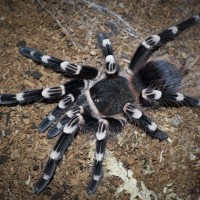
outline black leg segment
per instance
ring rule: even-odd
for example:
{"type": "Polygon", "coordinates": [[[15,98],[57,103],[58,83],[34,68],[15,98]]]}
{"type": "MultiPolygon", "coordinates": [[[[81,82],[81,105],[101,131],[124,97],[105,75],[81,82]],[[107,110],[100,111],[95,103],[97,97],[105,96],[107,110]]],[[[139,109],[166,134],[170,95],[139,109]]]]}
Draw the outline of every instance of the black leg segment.
{"type": "Polygon", "coordinates": [[[123,120],[121,120],[113,118],[109,117],[111,118],[106,117],[108,118],[103,118],[98,121],[98,127],[96,133],[96,147],[95,160],[93,165],[92,178],[90,182],[87,190],[89,195],[90,195],[94,194],[100,182],[103,172],[103,164],[102,166],[103,158],[105,153],[106,145],[107,132],[109,131],[120,132],[124,124],[123,120]]]}
{"type": "Polygon", "coordinates": [[[157,107],[155,106],[172,107],[178,107],[182,106],[189,107],[200,107],[200,100],[196,99],[193,97],[187,96],[182,93],[179,92],[173,93],[157,90],[150,89],[146,88],[147,89],[142,90],[142,92],[140,95],[140,103],[144,106],[146,107],[153,106],[157,107]]]}
{"type": "Polygon", "coordinates": [[[36,62],[43,65],[47,68],[51,69],[64,75],[70,77],[76,78],[91,79],[95,79],[97,76],[98,78],[98,70],[92,67],[83,65],[75,64],[68,61],[64,61],[52,56],[47,55],[34,49],[27,47],[20,47],[19,52],[24,56],[31,59],[36,62]]]}
{"type": "Polygon", "coordinates": [[[200,21],[200,14],[198,14],[180,23],[165,30],[161,32],[156,35],[153,35],[149,37],[141,43],[131,60],[129,67],[131,70],[137,69],[143,65],[147,60],[151,54],[157,50],[163,45],[177,37],[179,33],[190,27],[200,21]]]}
{"type": "Polygon", "coordinates": [[[0,94],[0,105],[4,105],[21,104],[27,104],[35,102],[54,102],[58,101],[65,95],[71,92],[71,91],[79,89],[79,90],[83,89],[85,85],[84,80],[80,80],[76,79],[55,87],[53,87],[35,90],[21,92],[16,94],[0,94]]]}
{"type": "Polygon", "coordinates": [[[143,130],[149,135],[153,138],[159,139],[161,141],[167,139],[168,137],[166,133],[158,128],[156,123],[154,122],[146,116],[138,109],[132,104],[131,103],[127,103],[124,107],[124,112],[127,117],[131,123],[135,124],[137,126],[143,130]]]}
{"type": "Polygon", "coordinates": [[[48,184],[53,176],[57,165],[59,160],[61,159],[64,153],[68,147],[71,143],[74,137],[74,135],[77,130],[81,119],[79,115],[76,115],[66,124],[63,130],[63,132],[56,144],[54,148],[49,157],[49,159],[44,170],[42,178],[39,180],[35,187],[35,193],[39,193],[43,191],[43,190],[48,184]]]}

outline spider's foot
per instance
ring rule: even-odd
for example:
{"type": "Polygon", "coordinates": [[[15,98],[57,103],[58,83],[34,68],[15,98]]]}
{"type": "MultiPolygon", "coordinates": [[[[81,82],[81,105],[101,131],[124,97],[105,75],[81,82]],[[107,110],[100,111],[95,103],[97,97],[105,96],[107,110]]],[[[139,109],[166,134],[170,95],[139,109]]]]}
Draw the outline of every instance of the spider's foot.
{"type": "Polygon", "coordinates": [[[41,133],[42,133],[53,123],[51,122],[55,120],[51,120],[48,118],[44,118],[40,124],[38,128],[38,132],[41,133]]]}
{"type": "Polygon", "coordinates": [[[91,182],[90,182],[88,187],[87,190],[87,194],[89,195],[93,195],[96,191],[100,181],[98,180],[93,180],[95,179],[91,180],[91,182]]]}
{"type": "Polygon", "coordinates": [[[0,97],[0,105],[5,105],[16,104],[17,102],[17,98],[20,98],[15,94],[1,94],[0,97]]]}
{"type": "Polygon", "coordinates": [[[48,114],[48,116],[43,119],[38,128],[38,132],[41,133],[45,131],[52,125],[55,120],[56,120],[62,115],[63,111],[62,109],[57,106],[57,107],[48,114]]]}
{"type": "Polygon", "coordinates": [[[127,103],[124,107],[124,111],[127,116],[127,117],[130,121],[130,122],[135,124],[142,129],[149,135],[153,138],[158,139],[161,141],[167,139],[168,137],[168,136],[164,131],[160,130],[155,122],[154,122],[149,118],[145,115],[138,109],[132,104],[131,103],[127,103]]]}
{"type": "Polygon", "coordinates": [[[169,137],[168,136],[164,131],[158,129],[151,134],[149,135],[153,138],[158,139],[161,141],[165,140],[169,137]]]}
{"type": "Polygon", "coordinates": [[[27,46],[22,46],[19,48],[19,52],[24,56],[37,62],[41,63],[41,59],[43,55],[44,56],[45,55],[41,52],[32,48],[26,47],[27,46]]]}
{"type": "Polygon", "coordinates": [[[97,33],[97,38],[101,45],[103,42],[103,40],[107,39],[106,35],[104,34],[106,33],[99,33],[98,35],[97,33]]]}
{"type": "Polygon", "coordinates": [[[55,171],[57,164],[58,159],[61,153],[63,142],[63,140],[62,142],[63,137],[66,138],[66,136],[64,136],[62,137],[61,138],[61,142],[58,140],[60,143],[60,149],[56,149],[55,147],[58,147],[56,146],[55,145],[54,150],[51,152],[50,157],[46,165],[43,175],[36,184],[35,188],[34,190],[36,194],[38,194],[42,192],[49,183],[55,171]]]}
{"type": "MultiPolygon", "coordinates": [[[[62,130],[63,129],[56,126],[54,127],[53,127],[48,131],[47,138],[50,139],[60,134],[62,130]]],[[[63,125],[63,127],[64,127],[64,126],[63,125]]]]}
{"type": "Polygon", "coordinates": [[[37,194],[41,193],[44,189],[48,183],[45,179],[41,178],[37,183],[34,189],[34,192],[37,194]]]}
{"type": "Polygon", "coordinates": [[[50,139],[60,134],[62,131],[65,125],[68,122],[70,118],[66,115],[57,123],[58,124],[50,128],[47,134],[48,139],[50,139]]]}

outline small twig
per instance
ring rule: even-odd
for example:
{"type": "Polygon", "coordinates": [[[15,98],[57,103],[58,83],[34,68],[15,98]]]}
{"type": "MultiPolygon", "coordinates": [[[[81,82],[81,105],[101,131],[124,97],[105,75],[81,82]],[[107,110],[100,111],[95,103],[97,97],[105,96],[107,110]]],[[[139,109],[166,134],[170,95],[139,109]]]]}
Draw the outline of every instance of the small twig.
{"type": "Polygon", "coordinates": [[[160,154],[160,164],[162,162],[163,158],[163,154],[164,150],[162,150],[160,154]]]}
{"type": "Polygon", "coordinates": [[[106,13],[106,12],[115,17],[127,27],[127,28],[124,29],[124,31],[128,33],[132,36],[137,37],[137,35],[134,29],[134,28],[131,27],[128,22],[127,22],[119,15],[115,13],[111,10],[107,8],[97,4],[91,2],[87,0],[81,0],[84,2],[88,4],[92,7],[96,8],[98,11],[106,13]]]}
{"type": "Polygon", "coordinates": [[[40,0],[36,0],[43,9],[54,19],[59,26],[66,34],[70,39],[74,45],[76,45],[80,47],[82,47],[80,44],[75,41],[71,35],[67,30],[55,16],[44,6],[40,0]]]}
{"type": "Polygon", "coordinates": [[[130,64],[131,61],[127,59],[123,58],[118,60],[129,64],[130,64]]]}

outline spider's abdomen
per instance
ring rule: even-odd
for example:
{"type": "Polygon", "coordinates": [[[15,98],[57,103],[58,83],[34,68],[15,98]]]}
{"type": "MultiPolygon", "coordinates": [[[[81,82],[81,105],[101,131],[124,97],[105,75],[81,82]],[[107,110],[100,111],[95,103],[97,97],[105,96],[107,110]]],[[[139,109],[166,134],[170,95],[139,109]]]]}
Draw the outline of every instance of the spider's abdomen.
{"type": "Polygon", "coordinates": [[[146,63],[143,67],[141,67],[133,78],[133,81],[134,85],[140,93],[143,89],[148,88],[156,89],[168,92],[176,92],[178,91],[181,84],[182,75],[180,70],[174,65],[166,61],[162,60],[159,60],[155,61],[150,61],[146,63]]]}
{"type": "Polygon", "coordinates": [[[119,76],[114,78],[108,79],[104,79],[96,83],[90,90],[90,94],[92,99],[94,103],[101,115],[111,116],[112,115],[118,114],[123,112],[123,108],[126,103],[129,102],[133,102],[134,100],[134,95],[132,90],[129,85],[129,81],[125,78],[119,76]]]}

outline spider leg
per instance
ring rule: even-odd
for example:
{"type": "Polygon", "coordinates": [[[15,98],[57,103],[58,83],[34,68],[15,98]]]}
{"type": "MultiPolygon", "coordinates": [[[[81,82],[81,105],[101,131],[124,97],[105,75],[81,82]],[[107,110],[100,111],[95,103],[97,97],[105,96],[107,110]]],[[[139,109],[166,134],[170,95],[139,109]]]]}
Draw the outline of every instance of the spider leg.
{"type": "Polygon", "coordinates": [[[50,129],[49,130],[47,134],[47,136],[49,139],[54,137],[61,133],[61,132],[63,129],[66,123],[74,116],[79,113],[80,113],[84,112],[82,111],[82,107],[73,107],[73,108],[67,111],[59,122],[50,129]]]}
{"type": "Polygon", "coordinates": [[[58,162],[62,157],[64,153],[67,149],[71,143],[74,137],[74,135],[77,130],[79,126],[79,124],[82,119],[81,115],[74,115],[70,120],[65,126],[61,135],[53,149],[49,157],[49,159],[44,170],[42,178],[39,180],[35,187],[35,193],[40,193],[47,185],[50,181],[53,176],[58,162]]]}
{"type": "Polygon", "coordinates": [[[152,35],[142,42],[136,51],[130,62],[129,67],[130,70],[134,70],[143,65],[151,55],[152,53],[156,51],[163,45],[177,37],[179,33],[190,27],[200,21],[200,14],[197,15],[192,17],[180,23],[165,30],[161,32],[156,35],[152,35]]]}
{"type": "Polygon", "coordinates": [[[45,101],[50,102],[56,101],[63,97],[65,95],[69,93],[75,89],[73,88],[83,88],[85,84],[83,80],[81,80],[75,79],[77,80],[73,80],[61,85],[55,87],[26,91],[15,94],[8,94],[10,93],[4,94],[0,94],[0,105],[4,105],[21,104],[25,104],[29,103],[45,101]]]}
{"type": "Polygon", "coordinates": [[[62,132],[62,128],[63,129],[65,125],[70,119],[66,113],[58,122],[57,124],[52,127],[48,130],[47,137],[50,139],[58,135],[62,132]]]}
{"type": "Polygon", "coordinates": [[[108,39],[104,33],[101,33],[97,35],[100,46],[102,49],[103,53],[105,57],[106,67],[106,73],[108,77],[112,77],[118,75],[119,70],[119,66],[116,64],[115,59],[113,55],[113,52],[110,40],[108,39]]]}
{"type": "Polygon", "coordinates": [[[66,124],[65,125],[62,131],[63,131],[61,135],[53,149],[49,157],[49,159],[44,170],[43,175],[36,185],[35,188],[35,193],[39,193],[43,191],[43,189],[47,186],[54,174],[57,165],[59,160],[61,159],[64,153],[67,149],[71,143],[74,137],[74,135],[77,131],[79,127],[80,124],[83,124],[91,128],[95,127],[95,126],[98,121],[98,120],[88,115],[84,114],[84,110],[83,107],[74,107],[74,109],[69,112],[68,117],[70,118],[66,124]]]}
{"type": "Polygon", "coordinates": [[[47,134],[48,138],[51,138],[56,136],[61,133],[61,132],[65,125],[74,115],[78,113],[82,113],[82,115],[85,126],[87,126],[87,129],[91,129],[93,132],[93,130],[96,125],[96,124],[98,121],[97,119],[87,114],[83,114],[84,112],[82,107],[80,106],[78,107],[72,107],[72,109],[68,110],[57,124],[50,128],[47,134]]]}
{"type": "Polygon", "coordinates": [[[165,106],[163,107],[172,106],[177,107],[177,106],[196,107],[200,107],[200,100],[194,98],[183,94],[178,92],[174,93],[167,92],[163,91],[150,89],[146,88],[147,89],[143,89],[140,95],[140,101],[143,106],[165,106]]]}
{"type": "Polygon", "coordinates": [[[75,64],[68,61],[64,61],[55,57],[47,55],[41,52],[31,48],[27,47],[20,47],[20,49],[19,50],[22,55],[33,60],[34,61],[43,65],[47,68],[51,69],[55,71],[65,75],[69,77],[77,78],[90,79],[94,79],[98,77],[99,73],[100,72],[96,69],[92,67],[88,66],[75,64]]]}
{"type": "Polygon", "coordinates": [[[110,130],[115,129],[112,131],[116,131],[118,132],[122,129],[123,125],[122,121],[112,118],[103,118],[98,120],[98,127],[96,133],[96,147],[95,160],[93,165],[92,178],[89,184],[87,191],[89,195],[90,195],[94,194],[100,182],[103,172],[103,163],[102,165],[104,154],[105,154],[106,144],[107,133],[108,129],[110,130]]]}
{"type": "Polygon", "coordinates": [[[123,109],[125,114],[131,123],[132,123],[139,127],[143,130],[149,135],[153,138],[159,139],[161,141],[167,139],[168,137],[166,133],[158,128],[155,122],[154,122],[145,115],[138,109],[132,104],[131,103],[127,103],[124,107],[123,109]]]}

